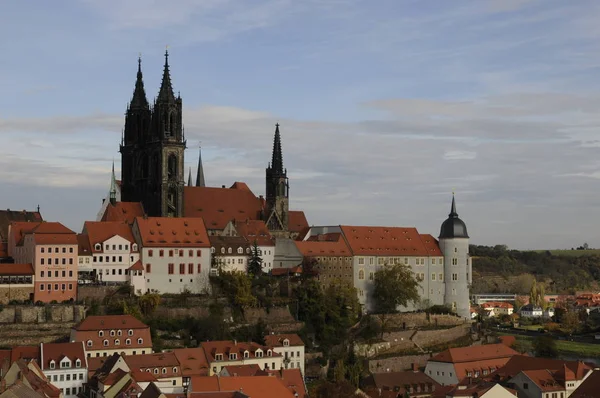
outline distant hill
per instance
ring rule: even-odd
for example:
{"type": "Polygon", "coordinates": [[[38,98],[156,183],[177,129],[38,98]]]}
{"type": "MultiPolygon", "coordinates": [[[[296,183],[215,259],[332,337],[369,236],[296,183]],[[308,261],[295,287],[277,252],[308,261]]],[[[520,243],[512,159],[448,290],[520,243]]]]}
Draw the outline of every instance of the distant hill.
{"type": "Polygon", "coordinates": [[[487,246],[470,245],[470,252],[473,260],[473,280],[472,293],[528,293],[533,279],[546,284],[546,293],[573,293],[578,290],[597,290],[600,279],[600,250],[546,250],[526,251],[510,250],[505,245],[487,246]]]}

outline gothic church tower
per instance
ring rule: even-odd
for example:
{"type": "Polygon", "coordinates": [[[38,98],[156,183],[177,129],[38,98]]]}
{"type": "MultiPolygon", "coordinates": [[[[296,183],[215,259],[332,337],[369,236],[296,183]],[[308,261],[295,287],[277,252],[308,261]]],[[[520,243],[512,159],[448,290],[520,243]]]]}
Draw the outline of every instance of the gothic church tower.
{"type": "Polygon", "coordinates": [[[184,163],[184,152],[186,145],[182,122],[182,102],[180,97],[175,97],[172,87],[169,69],[168,52],[165,52],[165,63],[160,90],[151,110],[145,95],[141,69],[141,61],[138,59],[138,73],[133,98],[127,110],[123,141],[120,148],[122,155],[122,201],[141,201],[148,216],[160,216],[179,217],[183,215],[184,163]]]}
{"type": "Polygon", "coordinates": [[[289,189],[289,182],[287,176],[287,170],[283,168],[281,141],[279,128],[279,124],[276,124],[272,155],[272,160],[266,170],[266,225],[273,235],[280,237],[288,237],[289,189]]]}

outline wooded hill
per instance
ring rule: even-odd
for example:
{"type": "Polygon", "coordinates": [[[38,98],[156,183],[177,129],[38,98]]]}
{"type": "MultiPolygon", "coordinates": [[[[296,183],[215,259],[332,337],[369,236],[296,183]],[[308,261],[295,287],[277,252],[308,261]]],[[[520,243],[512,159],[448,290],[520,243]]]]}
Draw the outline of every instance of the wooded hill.
{"type": "Polygon", "coordinates": [[[586,290],[597,290],[600,279],[600,253],[596,250],[536,251],[521,251],[508,249],[505,245],[487,246],[470,245],[470,253],[472,257],[473,279],[472,293],[515,293],[528,294],[534,279],[545,284],[547,293],[573,294],[577,291],[586,290]]]}

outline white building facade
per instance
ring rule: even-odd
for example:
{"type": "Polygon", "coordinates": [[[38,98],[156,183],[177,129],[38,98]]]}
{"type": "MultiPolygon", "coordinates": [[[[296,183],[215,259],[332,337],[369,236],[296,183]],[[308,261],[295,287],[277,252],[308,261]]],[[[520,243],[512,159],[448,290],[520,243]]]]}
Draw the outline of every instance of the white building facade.
{"type": "Polygon", "coordinates": [[[40,350],[41,368],[44,374],[52,384],[62,391],[64,398],[75,398],[79,394],[83,392],[83,386],[88,380],[87,360],[85,348],[82,342],[76,342],[74,343],[58,343],[40,344],[40,350]]]}

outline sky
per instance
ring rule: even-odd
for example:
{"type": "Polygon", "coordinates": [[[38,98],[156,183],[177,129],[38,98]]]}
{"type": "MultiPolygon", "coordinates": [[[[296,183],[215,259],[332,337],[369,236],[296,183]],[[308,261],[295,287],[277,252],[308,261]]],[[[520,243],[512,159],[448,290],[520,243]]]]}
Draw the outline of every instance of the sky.
{"type": "Polygon", "coordinates": [[[138,56],[141,52],[145,86],[150,101],[158,92],[167,45],[173,86],[183,99],[187,145],[185,164],[195,173],[200,143],[207,185],[218,186],[244,180],[256,194],[264,194],[264,171],[270,158],[275,123],[280,123],[285,166],[290,180],[290,208],[304,210],[311,225],[368,225],[413,226],[437,237],[455,191],[459,216],[466,222],[472,243],[524,249],[569,248],[585,243],[600,248],[600,133],[600,2],[593,0],[210,0],[20,0],[0,0],[0,208],[34,209],[38,204],[45,220],[59,221],[79,232],[85,220],[94,220],[109,187],[112,162],[120,173],[119,145],[126,107],[133,93],[138,56]]]}

